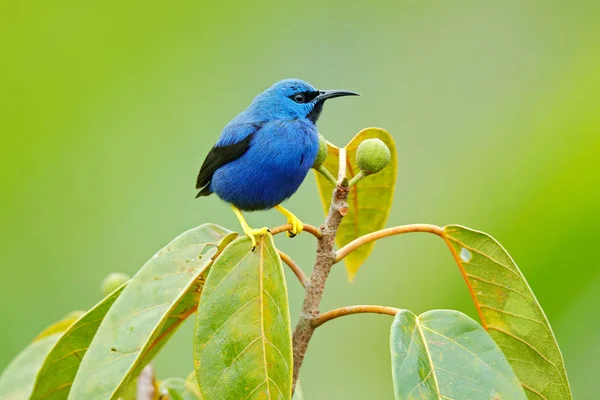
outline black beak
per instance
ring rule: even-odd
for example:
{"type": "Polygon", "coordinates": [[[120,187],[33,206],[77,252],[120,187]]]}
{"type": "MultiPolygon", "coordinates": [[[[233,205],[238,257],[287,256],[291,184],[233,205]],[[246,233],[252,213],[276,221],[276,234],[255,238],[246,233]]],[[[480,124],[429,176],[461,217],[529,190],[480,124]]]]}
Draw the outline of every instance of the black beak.
{"type": "Polygon", "coordinates": [[[319,91],[319,95],[317,96],[316,96],[314,100],[319,101],[323,101],[332,98],[347,96],[360,96],[358,93],[350,91],[342,90],[327,90],[323,91],[319,91]]]}

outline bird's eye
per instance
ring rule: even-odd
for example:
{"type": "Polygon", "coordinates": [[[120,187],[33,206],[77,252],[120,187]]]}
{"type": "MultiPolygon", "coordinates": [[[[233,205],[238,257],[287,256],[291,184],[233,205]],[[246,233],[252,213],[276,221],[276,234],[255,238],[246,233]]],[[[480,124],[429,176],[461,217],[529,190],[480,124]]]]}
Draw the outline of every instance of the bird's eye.
{"type": "Polygon", "coordinates": [[[303,103],[305,102],[305,98],[304,94],[300,93],[297,94],[293,96],[293,100],[298,103],[303,103]]]}

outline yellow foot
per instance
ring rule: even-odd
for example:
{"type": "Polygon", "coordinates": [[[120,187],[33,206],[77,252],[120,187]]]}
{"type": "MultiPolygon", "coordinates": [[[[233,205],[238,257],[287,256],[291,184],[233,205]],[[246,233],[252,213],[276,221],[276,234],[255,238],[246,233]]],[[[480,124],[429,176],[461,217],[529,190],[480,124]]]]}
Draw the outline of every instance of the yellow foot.
{"type": "Polygon", "coordinates": [[[260,237],[264,235],[269,231],[267,227],[265,227],[258,229],[253,229],[248,226],[244,227],[243,228],[244,234],[249,237],[252,243],[252,250],[254,250],[257,244],[256,239],[256,237],[260,237]]]}
{"type": "Polygon", "coordinates": [[[249,237],[251,241],[252,245],[252,250],[254,250],[257,244],[256,238],[264,235],[268,232],[268,228],[264,227],[259,229],[253,229],[248,225],[239,209],[232,205],[231,207],[239,221],[245,235],[249,237]]]}
{"type": "Polygon", "coordinates": [[[274,207],[280,212],[287,218],[287,222],[292,225],[292,228],[287,232],[287,236],[291,238],[302,232],[303,228],[303,223],[291,212],[280,205],[274,207]]]}

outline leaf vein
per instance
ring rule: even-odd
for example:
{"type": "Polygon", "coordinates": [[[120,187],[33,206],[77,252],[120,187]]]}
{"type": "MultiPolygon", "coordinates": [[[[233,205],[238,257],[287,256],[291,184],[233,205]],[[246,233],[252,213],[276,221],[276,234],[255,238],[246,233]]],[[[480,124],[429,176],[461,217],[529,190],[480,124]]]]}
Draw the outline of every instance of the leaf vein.
{"type": "Polygon", "coordinates": [[[481,304],[480,306],[481,308],[485,308],[490,310],[508,315],[518,318],[519,318],[531,321],[537,323],[541,325],[547,330],[548,330],[547,325],[542,322],[538,320],[519,314],[512,313],[508,311],[501,309],[481,304]]]}
{"type": "Polygon", "coordinates": [[[239,308],[226,319],[219,327],[215,329],[213,333],[210,337],[204,344],[204,351],[208,345],[214,338],[219,330],[223,328],[231,319],[246,307],[253,302],[259,298],[258,294],[257,296],[253,298],[239,308]]]}
{"type": "Polygon", "coordinates": [[[472,351],[455,340],[440,333],[429,328],[425,326],[423,326],[423,328],[441,337],[442,337],[455,344],[472,355],[484,365],[488,367],[491,370],[495,372],[499,375],[503,377],[505,377],[503,374],[498,371],[488,364],[483,360],[477,354],[472,352],[472,351]]]}
{"type": "Polygon", "coordinates": [[[488,326],[488,329],[494,330],[496,331],[504,334],[515,339],[516,340],[521,342],[529,347],[533,350],[541,357],[555,368],[558,373],[558,369],[555,364],[551,361],[536,348],[532,345],[523,339],[501,328],[494,326],[488,326]]]}
{"type": "Polygon", "coordinates": [[[250,398],[260,387],[266,384],[266,380],[258,384],[248,395],[244,400],[246,400],[250,398]]]}
{"type": "Polygon", "coordinates": [[[216,382],[213,386],[218,388],[218,385],[225,375],[226,373],[245,352],[255,343],[260,339],[260,335],[254,339],[242,350],[240,352],[223,371],[216,382]]]}

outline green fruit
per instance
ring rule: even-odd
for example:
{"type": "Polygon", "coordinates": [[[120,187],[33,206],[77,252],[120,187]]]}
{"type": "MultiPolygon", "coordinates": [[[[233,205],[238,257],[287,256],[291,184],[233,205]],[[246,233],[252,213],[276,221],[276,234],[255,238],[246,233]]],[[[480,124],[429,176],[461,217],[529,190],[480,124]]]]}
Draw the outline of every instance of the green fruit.
{"type": "Polygon", "coordinates": [[[389,149],[384,142],[377,138],[373,138],[362,141],[358,147],[356,155],[358,165],[361,171],[367,175],[376,173],[380,171],[388,165],[391,159],[391,154],[389,149]]]}
{"type": "Polygon", "coordinates": [[[323,135],[322,136],[319,132],[319,149],[317,155],[317,156],[312,167],[312,168],[316,169],[318,168],[323,164],[327,157],[328,153],[328,149],[327,142],[323,135]]]}
{"type": "Polygon", "coordinates": [[[129,281],[130,277],[126,274],[122,273],[111,273],[102,281],[102,291],[105,297],[111,293],[119,287],[128,281],[129,281]]]}

